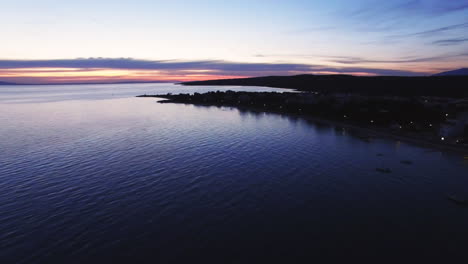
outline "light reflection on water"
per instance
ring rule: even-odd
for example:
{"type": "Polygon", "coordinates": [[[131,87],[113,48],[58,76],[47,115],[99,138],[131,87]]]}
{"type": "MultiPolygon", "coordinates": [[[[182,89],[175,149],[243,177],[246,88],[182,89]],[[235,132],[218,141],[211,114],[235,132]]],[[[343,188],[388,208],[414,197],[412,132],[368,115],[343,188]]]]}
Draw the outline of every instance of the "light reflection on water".
{"type": "Polygon", "coordinates": [[[175,92],[180,93],[193,93],[197,92],[201,93],[209,91],[225,91],[227,90],[240,91],[244,90],[261,92],[266,91],[271,91],[280,92],[285,90],[283,89],[260,87],[250,87],[246,88],[237,86],[221,86],[217,87],[209,86],[184,86],[168,83],[146,83],[142,84],[115,84],[111,85],[107,84],[71,85],[4,85],[0,86],[0,103],[34,103],[49,102],[71,100],[94,100],[126,98],[146,94],[163,94],[175,92]]]}
{"type": "Polygon", "coordinates": [[[15,94],[11,87],[0,93],[0,257],[8,263],[33,263],[107,261],[117,257],[121,260],[148,260],[165,262],[203,259],[246,263],[256,260],[299,260],[301,256],[344,260],[362,254],[408,254],[422,259],[449,254],[461,258],[468,240],[468,211],[448,201],[447,194],[468,195],[468,164],[462,155],[430,150],[387,139],[363,140],[360,132],[330,126],[283,115],[251,112],[225,107],[203,107],[179,104],[159,104],[155,98],[135,98],[131,96],[157,91],[176,92],[183,87],[160,84],[94,88],[75,86],[65,91],[53,86],[51,100],[45,87],[28,87],[29,93],[23,91],[15,94]],[[376,171],[376,167],[391,168],[393,173],[383,174],[376,171]],[[402,164],[401,160],[412,160],[412,165],[402,164]]]}

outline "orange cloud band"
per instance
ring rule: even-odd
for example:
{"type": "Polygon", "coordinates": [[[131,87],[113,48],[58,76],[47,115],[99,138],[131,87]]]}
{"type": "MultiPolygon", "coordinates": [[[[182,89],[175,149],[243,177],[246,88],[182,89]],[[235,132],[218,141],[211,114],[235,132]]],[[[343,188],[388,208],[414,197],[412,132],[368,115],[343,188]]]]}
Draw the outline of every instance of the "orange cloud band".
{"type": "Polygon", "coordinates": [[[171,82],[192,81],[212,79],[239,78],[250,76],[226,75],[218,75],[216,71],[195,69],[196,70],[173,70],[169,71],[151,70],[114,69],[98,69],[94,68],[90,69],[72,68],[18,68],[14,69],[0,69],[0,78],[5,81],[24,83],[75,83],[98,82],[146,81],[150,82],[154,81],[171,82]]]}

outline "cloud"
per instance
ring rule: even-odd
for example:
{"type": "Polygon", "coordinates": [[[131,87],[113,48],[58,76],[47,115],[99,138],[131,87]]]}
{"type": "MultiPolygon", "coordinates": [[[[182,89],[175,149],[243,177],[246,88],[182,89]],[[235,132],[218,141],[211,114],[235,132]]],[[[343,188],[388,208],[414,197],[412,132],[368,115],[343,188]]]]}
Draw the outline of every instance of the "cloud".
{"type": "MultiPolygon", "coordinates": [[[[384,45],[397,44],[408,39],[412,39],[416,38],[423,39],[433,38],[441,35],[450,33],[454,37],[455,33],[459,37],[452,40],[459,39],[465,39],[466,33],[464,32],[468,27],[468,22],[463,23],[454,24],[441,27],[424,30],[411,33],[387,35],[378,40],[363,42],[360,44],[367,45],[384,45]]],[[[452,44],[456,44],[455,41],[450,42],[438,41],[434,41],[431,43],[427,43],[435,45],[446,46],[452,44]]],[[[457,41],[460,43],[464,41],[457,41]]]]}
{"type": "Polygon", "coordinates": [[[438,1],[429,9],[432,14],[441,15],[443,15],[449,13],[462,11],[468,9],[468,1],[464,0],[458,0],[456,1],[438,1]]]}
{"type": "MultiPolygon", "coordinates": [[[[202,78],[206,79],[236,77],[246,77],[276,75],[284,75],[316,73],[358,74],[377,75],[393,75],[410,76],[423,75],[423,73],[394,69],[358,67],[331,67],[324,65],[281,63],[245,63],[221,61],[160,61],[142,60],[127,58],[89,58],[83,59],[39,60],[0,60],[0,78],[2,74],[6,77],[13,75],[23,79],[35,76],[37,72],[48,73],[43,77],[60,81],[63,76],[69,79],[75,78],[75,73],[64,72],[68,69],[81,72],[77,80],[89,77],[95,80],[103,76],[116,79],[120,78],[131,77],[135,80],[141,79],[164,80],[185,80],[193,78],[202,78]],[[62,72],[55,69],[65,69],[62,72]],[[106,73],[113,74],[108,77],[106,73]]],[[[357,58],[349,58],[344,64],[356,64],[370,60],[357,58]]]]}
{"type": "Polygon", "coordinates": [[[466,23],[455,24],[437,28],[423,31],[407,34],[392,36],[395,37],[401,37],[420,36],[431,36],[435,34],[441,33],[458,29],[468,28],[468,22],[464,22],[466,23]]]}
{"type": "MultiPolygon", "coordinates": [[[[286,57],[297,57],[313,59],[319,59],[323,61],[335,63],[346,64],[350,65],[361,64],[401,64],[416,63],[433,62],[437,62],[446,61],[451,59],[456,58],[468,57],[468,54],[465,52],[454,52],[450,53],[447,53],[434,56],[427,56],[423,57],[411,56],[401,57],[394,59],[374,59],[362,57],[350,56],[337,56],[314,54],[260,54],[256,56],[269,57],[269,56],[278,57],[283,56],[286,57]]],[[[440,40],[441,44],[447,42],[447,43],[456,42],[468,41],[468,39],[450,39],[446,40],[440,40]]]]}
{"type": "Polygon", "coordinates": [[[434,41],[433,40],[432,44],[442,46],[448,46],[461,44],[467,42],[468,42],[468,38],[458,38],[456,39],[446,39],[434,41]]]}
{"type": "Polygon", "coordinates": [[[421,16],[425,17],[430,16],[441,16],[456,12],[460,12],[468,9],[468,0],[445,1],[435,0],[404,0],[383,2],[380,0],[375,0],[366,2],[366,4],[351,12],[350,15],[357,18],[376,19],[382,19],[385,17],[398,17],[403,18],[409,15],[414,16],[421,16]]]}
{"type": "Polygon", "coordinates": [[[343,67],[345,68],[332,67],[326,68],[322,67],[318,67],[314,70],[317,72],[331,72],[344,74],[365,73],[363,74],[377,75],[400,76],[418,76],[425,75],[425,74],[417,72],[408,71],[391,69],[369,68],[363,67],[343,67]]]}
{"type": "Polygon", "coordinates": [[[464,57],[468,55],[464,53],[459,53],[457,54],[445,54],[436,56],[420,57],[412,57],[402,58],[394,60],[376,60],[356,57],[338,56],[329,56],[331,62],[334,62],[344,64],[357,64],[380,63],[403,64],[410,63],[433,62],[442,61],[458,57],[464,57]]]}
{"type": "MultiPolygon", "coordinates": [[[[343,16],[349,19],[348,23],[356,30],[360,32],[383,33],[388,35],[383,43],[390,41],[400,40],[407,37],[429,37],[436,34],[462,29],[468,27],[467,21],[460,20],[464,16],[458,16],[467,13],[468,9],[468,0],[447,1],[433,0],[397,0],[391,1],[367,0],[358,8],[348,12],[343,16]],[[390,35],[390,32],[409,32],[414,31],[415,25],[423,26],[423,23],[429,25],[428,21],[434,21],[443,16],[445,22],[448,17],[451,24],[437,28],[420,29],[417,32],[404,34],[390,35]]],[[[461,34],[467,34],[462,32],[461,34]]]]}
{"type": "Polygon", "coordinates": [[[116,59],[112,58],[80,58],[78,59],[39,60],[0,60],[0,68],[6,69],[19,68],[104,68],[118,69],[137,70],[185,70],[200,69],[218,71],[305,71],[310,70],[310,65],[302,64],[291,64],[245,63],[238,63],[212,60],[202,61],[162,61],[140,60],[128,58],[120,58],[116,59]]]}

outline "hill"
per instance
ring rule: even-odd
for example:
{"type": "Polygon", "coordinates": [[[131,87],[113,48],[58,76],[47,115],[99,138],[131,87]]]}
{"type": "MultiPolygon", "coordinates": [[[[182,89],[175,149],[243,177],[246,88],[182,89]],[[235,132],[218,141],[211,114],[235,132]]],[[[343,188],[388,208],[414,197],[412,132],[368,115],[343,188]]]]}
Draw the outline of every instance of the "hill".
{"type": "Polygon", "coordinates": [[[468,76],[468,68],[463,68],[461,69],[450,71],[439,73],[433,76],[468,76]]]}
{"type": "Polygon", "coordinates": [[[465,87],[468,82],[468,76],[436,76],[414,77],[381,76],[371,77],[365,77],[346,75],[297,75],[295,76],[275,76],[235,79],[188,82],[182,83],[184,85],[210,85],[251,86],[260,86],[295,89],[301,91],[315,91],[323,93],[356,93],[368,95],[412,96],[422,96],[459,97],[468,97],[468,88],[465,87]]]}
{"type": "Polygon", "coordinates": [[[3,82],[0,81],[0,85],[15,85],[15,83],[3,82]]]}

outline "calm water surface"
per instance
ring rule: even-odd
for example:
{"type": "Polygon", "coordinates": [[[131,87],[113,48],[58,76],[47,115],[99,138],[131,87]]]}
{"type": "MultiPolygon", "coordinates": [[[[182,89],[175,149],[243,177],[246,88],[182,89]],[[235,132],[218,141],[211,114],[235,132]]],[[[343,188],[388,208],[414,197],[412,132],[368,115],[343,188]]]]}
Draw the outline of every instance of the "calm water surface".
{"type": "Polygon", "coordinates": [[[468,197],[468,160],[461,155],[436,151],[385,139],[363,141],[354,132],[275,114],[244,112],[232,108],[202,107],[179,104],[159,104],[155,98],[133,98],[138,94],[171,93],[216,90],[276,90],[267,88],[215,87],[184,87],[167,84],[122,84],[116,85],[36,86],[0,86],[0,263],[82,263],[119,261],[161,263],[255,263],[280,261],[284,263],[319,260],[349,260],[355,256],[361,259],[376,257],[381,260],[392,258],[427,260],[467,259],[468,237],[468,209],[449,202],[447,194],[468,197]],[[375,171],[377,167],[391,168],[393,173],[383,174],[375,171]],[[401,160],[412,160],[412,165],[401,164],[401,160]]]}

